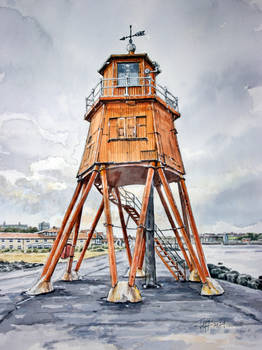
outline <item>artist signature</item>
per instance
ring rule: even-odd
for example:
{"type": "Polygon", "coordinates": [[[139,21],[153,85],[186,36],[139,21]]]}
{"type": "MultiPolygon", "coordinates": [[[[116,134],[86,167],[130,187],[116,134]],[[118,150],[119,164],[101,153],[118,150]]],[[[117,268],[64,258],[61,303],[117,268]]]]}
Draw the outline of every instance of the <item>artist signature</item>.
{"type": "Polygon", "coordinates": [[[204,320],[200,322],[199,326],[202,331],[207,332],[211,330],[213,328],[226,328],[226,322],[224,320],[218,321],[210,319],[206,320],[204,320]]]}

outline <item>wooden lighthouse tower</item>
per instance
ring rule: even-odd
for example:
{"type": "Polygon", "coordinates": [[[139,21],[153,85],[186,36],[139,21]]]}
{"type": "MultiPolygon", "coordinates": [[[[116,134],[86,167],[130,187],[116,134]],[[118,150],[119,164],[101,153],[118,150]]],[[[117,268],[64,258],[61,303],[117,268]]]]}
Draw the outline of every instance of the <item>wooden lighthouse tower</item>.
{"type": "Polygon", "coordinates": [[[210,278],[189,199],[184,177],[185,172],[178,143],[175,122],[180,116],[177,99],[166,89],[156,83],[156,77],[160,72],[158,64],[150,59],[147,54],[136,54],[132,37],[143,35],[143,31],[133,35],[130,29],[130,35],[121,39],[129,39],[128,54],[111,55],[99,70],[101,79],[86,100],[86,110],[85,119],[90,125],[82,160],[78,171],[76,190],[65,214],[62,225],[38,283],[29,290],[28,294],[39,294],[52,291],[51,277],[65,247],[70,237],[72,242],[64,279],[70,281],[76,279],[79,268],[101,215],[104,212],[109,254],[109,262],[112,286],[107,299],[112,302],[126,301],[137,302],[141,300],[141,295],[135,284],[136,273],[142,266],[145,250],[145,224],[150,193],[152,184],[156,189],[183,256],[180,261],[169,252],[160,236],[155,237],[156,252],[175,278],[187,279],[187,275],[181,268],[182,261],[190,271],[189,280],[203,282],[202,295],[218,295],[223,293],[221,286],[210,278]],[[75,267],[73,268],[74,247],[77,241],[83,206],[93,185],[101,194],[101,203],[90,227],[89,235],[81,255],[75,267]],[[113,228],[110,208],[111,204],[117,205],[130,267],[128,281],[118,282],[117,267],[114,247],[113,228]],[[137,226],[135,246],[133,252],[130,250],[124,214],[125,212],[133,219],[137,226]],[[134,200],[130,205],[130,197],[125,190],[126,185],[144,185],[143,200],[137,207],[134,200]],[[170,187],[170,183],[176,182],[182,209],[180,214],[170,187]]]}

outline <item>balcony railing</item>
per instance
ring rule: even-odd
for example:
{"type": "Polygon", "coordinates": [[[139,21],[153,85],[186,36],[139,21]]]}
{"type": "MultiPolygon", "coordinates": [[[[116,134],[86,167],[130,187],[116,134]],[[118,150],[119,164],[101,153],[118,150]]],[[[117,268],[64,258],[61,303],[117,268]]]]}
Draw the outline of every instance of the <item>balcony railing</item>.
{"type": "Polygon", "coordinates": [[[143,97],[158,96],[170,107],[178,111],[178,98],[173,95],[167,88],[162,86],[158,84],[149,76],[144,77],[108,78],[104,78],[100,80],[96,86],[92,89],[90,95],[86,99],[86,113],[90,110],[100,97],[143,97]]]}

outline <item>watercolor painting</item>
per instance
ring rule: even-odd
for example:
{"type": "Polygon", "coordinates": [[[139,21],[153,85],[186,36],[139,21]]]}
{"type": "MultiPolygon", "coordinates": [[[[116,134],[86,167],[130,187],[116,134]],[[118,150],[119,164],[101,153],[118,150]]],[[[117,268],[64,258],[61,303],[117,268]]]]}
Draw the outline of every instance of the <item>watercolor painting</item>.
{"type": "Polygon", "coordinates": [[[260,350],[262,337],[262,286],[261,155],[262,72],[261,67],[262,0],[138,1],[0,0],[0,88],[1,92],[0,117],[0,334],[0,347],[25,350],[96,349],[246,349],[250,347],[260,350]]]}

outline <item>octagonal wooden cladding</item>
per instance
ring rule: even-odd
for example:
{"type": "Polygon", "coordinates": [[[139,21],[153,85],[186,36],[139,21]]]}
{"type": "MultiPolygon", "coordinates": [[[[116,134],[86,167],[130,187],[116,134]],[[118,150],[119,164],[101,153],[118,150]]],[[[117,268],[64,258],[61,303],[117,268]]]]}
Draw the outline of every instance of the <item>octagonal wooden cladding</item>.
{"type": "MultiPolygon", "coordinates": [[[[145,165],[150,161],[159,161],[167,167],[174,176],[167,176],[171,182],[177,180],[177,174],[184,174],[184,169],[177,139],[176,130],[174,124],[174,119],[169,110],[153,99],[148,100],[137,100],[129,101],[121,100],[104,102],[93,115],[90,121],[90,126],[84,152],[78,174],[78,176],[86,175],[95,163],[108,164],[108,169],[122,168],[122,172],[130,171],[125,166],[140,167],[145,165]]],[[[121,186],[131,184],[144,183],[145,179],[145,175],[143,169],[137,169],[138,173],[134,172],[127,174],[126,183],[122,179],[121,186]]]]}

